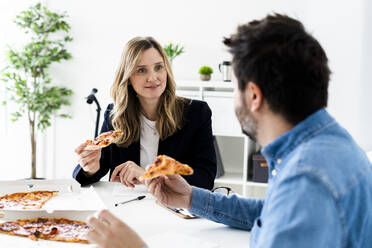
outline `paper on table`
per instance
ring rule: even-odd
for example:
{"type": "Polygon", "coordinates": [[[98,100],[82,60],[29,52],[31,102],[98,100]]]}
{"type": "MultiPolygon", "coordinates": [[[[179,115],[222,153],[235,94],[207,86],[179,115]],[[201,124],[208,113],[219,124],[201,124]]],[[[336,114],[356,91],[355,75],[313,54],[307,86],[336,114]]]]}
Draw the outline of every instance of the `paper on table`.
{"type": "Polygon", "coordinates": [[[218,248],[221,246],[220,245],[199,239],[189,235],[186,235],[171,231],[172,232],[167,232],[162,234],[158,234],[151,237],[147,240],[146,240],[149,247],[154,248],[175,248],[173,247],[182,248],[218,248]]]}
{"type": "Polygon", "coordinates": [[[128,197],[135,197],[141,195],[145,195],[146,197],[146,199],[154,199],[154,198],[148,191],[146,186],[144,185],[135,185],[135,188],[133,188],[127,187],[121,184],[117,184],[113,189],[113,195],[116,197],[121,197],[119,198],[128,197]]]}
{"type": "Polygon", "coordinates": [[[43,205],[43,209],[62,210],[67,210],[71,209],[76,210],[99,210],[106,207],[92,186],[87,189],[83,189],[80,193],[62,193],[58,194],[43,205]]]}

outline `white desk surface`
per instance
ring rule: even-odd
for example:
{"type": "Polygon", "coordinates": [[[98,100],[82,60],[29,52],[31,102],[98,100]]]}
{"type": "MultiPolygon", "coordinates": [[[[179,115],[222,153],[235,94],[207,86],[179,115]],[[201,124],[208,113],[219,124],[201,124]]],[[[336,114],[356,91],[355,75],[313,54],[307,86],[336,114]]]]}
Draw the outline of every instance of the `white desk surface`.
{"type": "MultiPolygon", "coordinates": [[[[229,247],[249,247],[249,232],[233,228],[201,218],[197,219],[184,219],[157,204],[152,196],[145,191],[145,187],[140,187],[133,190],[126,188],[118,183],[103,182],[99,182],[93,185],[99,196],[108,209],[134,229],[145,241],[151,248],[160,247],[201,247],[206,248],[229,247]],[[114,204],[118,202],[134,198],[140,195],[146,195],[145,199],[128,203],[115,207],[114,204]]],[[[91,245],[64,243],[64,242],[39,241],[35,242],[26,238],[16,237],[8,235],[0,234],[0,247],[6,246],[14,248],[19,247],[90,247],[95,247],[91,245]]]]}

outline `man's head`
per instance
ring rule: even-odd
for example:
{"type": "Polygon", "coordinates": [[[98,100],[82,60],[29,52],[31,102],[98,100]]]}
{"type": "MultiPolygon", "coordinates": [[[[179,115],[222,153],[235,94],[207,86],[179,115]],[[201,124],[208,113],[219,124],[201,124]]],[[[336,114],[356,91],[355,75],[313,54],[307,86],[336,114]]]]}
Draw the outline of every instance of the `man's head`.
{"type": "MultiPolygon", "coordinates": [[[[257,122],[251,112],[253,106],[247,106],[250,102],[248,97],[243,94],[251,88],[258,91],[270,111],[275,114],[279,115],[290,124],[295,125],[316,111],[327,106],[328,88],[330,73],[327,56],[317,40],[307,33],[300,22],[287,16],[277,14],[269,15],[261,20],[254,20],[245,25],[239,26],[237,32],[229,38],[225,38],[224,42],[228,47],[233,56],[233,67],[238,83],[238,95],[242,102],[237,106],[236,111],[238,118],[242,125],[243,130],[255,138],[257,122]]],[[[257,96],[252,93],[252,99],[257,96]]]]}

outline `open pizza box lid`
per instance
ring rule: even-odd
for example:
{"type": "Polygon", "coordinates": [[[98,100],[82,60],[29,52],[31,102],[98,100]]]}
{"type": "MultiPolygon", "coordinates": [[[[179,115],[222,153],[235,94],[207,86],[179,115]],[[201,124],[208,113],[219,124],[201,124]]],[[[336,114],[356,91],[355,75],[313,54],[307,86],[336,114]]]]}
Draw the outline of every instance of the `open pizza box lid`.
{"type": "Polygon", "coordinates": [[[106,208],[104,204],[93,187],[81,189],[80,184],[74,180],[23,180],[19,181],[0,181],[0,195],[9,194],[19,192],[25,192],[41,190],[54,190],[59,192],[43,205],[42,209],[24,209],[20,208],[0,209],[1,212],[11,214],[13,210],[15,213],[22,212],[26,215],[32,216],[40,211],[44,210],[50,213],[57,210],[80,211],[95,211],[106,208]]]}
{"type": "Polygon", "coordinates": [[[54,180],[19,180],[15,181],[9,180],[0,180],[0,195],[9,194],[19,192],[25,192],[41,190],[55,191],[64,192],[80,192],[81,188],[80,184],[74,179],[58,179],[54,180]]]}

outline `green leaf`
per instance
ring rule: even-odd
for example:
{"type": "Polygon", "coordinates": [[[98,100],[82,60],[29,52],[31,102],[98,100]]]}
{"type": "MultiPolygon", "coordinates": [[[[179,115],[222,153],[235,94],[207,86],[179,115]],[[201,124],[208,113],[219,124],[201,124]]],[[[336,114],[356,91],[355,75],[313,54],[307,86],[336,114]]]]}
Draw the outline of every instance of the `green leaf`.
{"type": "Polygon", "coordinates": [[[25,115],[35,121],[36,127],[42,131],[51,125],[51,116],[56,115],[67,119],[70,115],[56,113],[62,106],[71,104],[69,98],[72,94],[71,90],[66,88],[53,85],[52,80],[49,76],[48,72],[50,65],[71,59],[72,57],[65,47],[67,43],[73,40],[69,34],[70,26],[67,21],[67,14],[52,12],[40,3],[38,3],[16,15],[15,22],[18,27],[30,36],[30,40],[21,48],[14,48],[8,47],[6,55],[6,66],[0,73],[0,80],[7,82],[6,89],[10,94],[8,101],[12,101],[18,105],[17,111],[12,114],[12,120],[15,121],[25,115]]]}
{"type": "Polygon", "coordinates": [[[174,59],[175,58],[181,54],[185,52],[184,49],[184,47],[178,44],[169,43],[163,47],[166,54],[171,63],[174,59]]]}

